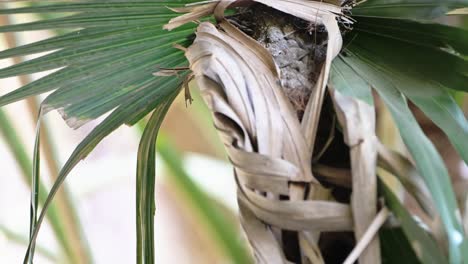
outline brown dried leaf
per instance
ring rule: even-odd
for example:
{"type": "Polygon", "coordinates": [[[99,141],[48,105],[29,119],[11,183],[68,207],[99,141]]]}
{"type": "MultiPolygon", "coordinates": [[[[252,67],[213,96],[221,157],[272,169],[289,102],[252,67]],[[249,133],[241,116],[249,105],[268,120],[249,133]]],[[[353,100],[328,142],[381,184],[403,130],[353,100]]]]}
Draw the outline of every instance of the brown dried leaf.
{"type": "MultiPolygon", "coordinates": [[[[346,144],[350,147],[351,164],[352,172],[352,194],[351,201],[353,213],[355,234],[357,241],[362,238],[375,217],[377,212],[377,179],[376,174],[377,152],[377,139],[375,133],[375,115],[374,108],[364,102],[357,99],[345,96],[336,90],[332,90],[332,95],[338,119],[343,127],[346,144]]],[[[363,251],[359,258],[359,263],[381,263],[380,248],[378,237],[374,237],[363,251]]]]}
{"type": "Polygon", "coordinates": [[[209,23],[201,23],[197,31],[197,36],[193,44],[185,53],[205,101],[213,113],[215,126],[224,142],[229,156],[235,168],[235,174],[239,190],[238,195],[243,225],[259,263],[285,263],[286,261],[281,253],[281,236],[277,229],[298,231],[303,258],[314,263],[324,263],[317,245],[321,231],[349,231],[354,227],[349,205],[329,201],[330,193],[312,176],[311,159],[317,124],[330,69],[331,62],[341,49],[342,41],[336,18],[341,12],[341,8],[330,4],[301,0],[280,1],[276,0],[255,0],[255,1],[306,20],[312,23],[325,25],[329,33],[329,44],[327,50],[327,59],[317,84],[315,97],[308,105],[309,111],[313,111],[301,125],[294,109],[282,90],[280,79],[280,72],[271,55],[264,47],[227,22],[223,16],[225,9],[234,4],[245,3],[249,1],[225,0],[187,7],[183,11],[190,13],[171,20],[165,28],[170,29],[195,20],[212,13],[217,18],[219,29],[209,23]],[[279,201],[279,195],[289,195],[290,201],[279,201]],[[310,190],[306,198],[306,189],[310,190]]]}

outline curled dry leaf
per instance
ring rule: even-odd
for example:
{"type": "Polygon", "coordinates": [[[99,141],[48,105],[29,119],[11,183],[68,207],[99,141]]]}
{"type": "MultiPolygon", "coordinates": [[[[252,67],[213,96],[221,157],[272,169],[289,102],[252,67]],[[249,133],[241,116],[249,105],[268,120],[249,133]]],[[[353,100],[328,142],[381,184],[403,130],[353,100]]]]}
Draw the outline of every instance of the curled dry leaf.
{"type": "MultiPolygon", "coordinates": [[[[342,126],[344,131],[344,138],[346,143],[350,148],[352,175],[353,178],[351,203],[353,212],[355,233],[357,241],[361,240],[363,236],[375,217],[377,210],[377,181],[376,177],[377,149],[377,138],[375,134],[375,115],[374,108],[366,103],[357,99],[342,95],[338,90],[333,90],[332,95],[338,119],[342,126]]],[[[380,263],[381,258],[380,253],[380,246],[378,237],[374,237],[373,239],[369,239],[367,246],[362,252],[359,258],[360,263],[380,263]]]]}
{"type": "MultiPolygon", "coordinates": [[[[238,196],[242,224],[252,247],[257,263],[288,263],[283,250],[281,230],[297,231],[302,258],[305,263],[324,263],[317,243],[323,231],[356,231],[357,239],[361,238],[375,217],[377,200],[375,170],[377,153],[372,108],[335,93],[335,103],[342,114],[341,122],[351,128],[356,121],[355,131],[347,130],[348,143],[351,143],[353,187],[357,192],[353,196],[353,207],[334,201],[329,192],[312,174],[311,163],[319,119],[332,61],[342,48],[342,39],[336,16],[342,16],[341,8],[331,4],[300,0],[265,0],[243,1],[227,0],[189,6],[179,11],[188,13],[171,20],[165,29],[172,29],[188,22],[195,21],[209,14],[214,14],[218,22],[218,27],[205,21],[199,25],[194,42],[186,51],[186,56],[205,102],[213,113],[214,123],[225,145],[229,157],[233,165],[238,188],[238,196]],[[257,2],[310,22],[325,25],[328,35],[326,58],[301,122],[297,117],[296,112],[281,88],[281,73],[267,49],[232,25],[223,16],[224,10],[231,5],[247,4],[257,2]],[[286,201],[280,197],[290,197],[286,201]],[[349,111],[351,116],[344,114],[349,111]]],[[[359,260],[363,263],[380,263],[380,252],[378,240],[373,239],[359,260]]],[[[349,179],[337,179],[344,185],[349,185],[349,179]]]]}

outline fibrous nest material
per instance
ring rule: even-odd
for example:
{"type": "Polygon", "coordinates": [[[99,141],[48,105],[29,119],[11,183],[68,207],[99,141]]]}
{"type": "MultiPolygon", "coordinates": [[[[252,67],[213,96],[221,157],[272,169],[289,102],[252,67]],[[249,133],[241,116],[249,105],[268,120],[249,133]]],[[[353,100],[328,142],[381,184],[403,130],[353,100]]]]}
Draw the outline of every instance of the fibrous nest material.
{"type": "Polygon", "coordinates": [[[269,51],[280,70],[281,87],[301,118],[316,82],[320,73],[321,67],[325,60],[326,56],[326,46],[327,34],[324,26],[303,20],[261,4],[255,4],[247,8],[243,8],[235,15],[229,17],[228,20],[241,30],[256,40],[269,51]]]}

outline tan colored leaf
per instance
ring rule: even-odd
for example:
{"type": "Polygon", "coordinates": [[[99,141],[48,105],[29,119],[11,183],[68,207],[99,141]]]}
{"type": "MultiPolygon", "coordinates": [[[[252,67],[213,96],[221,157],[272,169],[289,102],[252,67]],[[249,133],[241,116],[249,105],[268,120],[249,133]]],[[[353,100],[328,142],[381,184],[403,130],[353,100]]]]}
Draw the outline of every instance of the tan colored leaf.
{"type": "MultiPolygon", "coordinates": [[[[357,99],[345,96],[336,90],[332,90],[332,95],[338,119],[343,127],[346,144],[350,147],[351,164],[352,172],[352,194],[351,201],[353,213],[355,234],[357,240],[361,240],[377,213],[377,181],[376,174],[377,152],[377,139],[375,133],[375,115],[374,108],[366,103],[357,99]]],[[[380,248],[378,237],[374,237],[363,251],[359,258],[359,263],[381,263],[380,248]]]]}
{"type": "Polygon", "coordinates": [[[235,169],[242,223],[259,263],[286,263],[282,250],[281,233],[274,230],[293,230],[298,231],[301,250],[304,260],[314,263],[324,263],[318,246],[318,240],[322,231],[350,231],[354,228],[350,205],[333,202],[329,191],[320,184],[312,174],[311,162],[316,131],[329,74],[331,62],[341,49],[342,40],[336,16],[341,16],[341,8],[331,4],[302,0],[253,0],[260,3],[316,24],[323,24],[328,32],[327,58],[322,70],[312,98],[308,104],[308,113],[300,124],[295,110],[281,88],[281,73],[268,50],[225,20],[224,15],[225,9],[233,5],[247,4],[252,1],[225,0],[227,1],[211,1],[201,5],[188,6],[181,11],[190,13],[171,20],[165,28],[171,29],[189,22],[195,21],[209,14],[214,14],[218,22],[218,27],[206,22],[199,25],[194,43],[187,49],[186,54],[196,81],[206,103],[213,113],[214,123],[225,145],[229,157],[235,169]],[[280,195],[289,197],[289,200],[280,200],[280,195]]]}
{"type": "Polygon", "coordinates": [[[447,13],[447,15],[467,15],[468,13],[468,8],[461,8],[459,9],[453,10],[447,13]]]}

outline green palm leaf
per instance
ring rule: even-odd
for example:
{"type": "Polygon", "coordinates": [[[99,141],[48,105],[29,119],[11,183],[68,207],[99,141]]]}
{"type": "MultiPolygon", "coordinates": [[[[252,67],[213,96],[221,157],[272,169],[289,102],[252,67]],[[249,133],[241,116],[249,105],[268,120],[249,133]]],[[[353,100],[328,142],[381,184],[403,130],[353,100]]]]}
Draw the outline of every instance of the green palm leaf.
{"type": "MultiPolygon", "coordinates": [[[[38,234],[40,227],[43,222],[46,212],[50,204],[61,185],[72,169],[92,151],[102,140],[119,127],[124,124],[132,124],[147,114],[160,105],[168,103],[179,91],[172,89],[173,82],[167,82],[160,87],[162,93],[154,92],[158,86],[151,86],[153,93],[141,94],[133,98],[128,99],[126,103],[122,105],[115,110],[103,121],[78,145],[61,170],[56,181],[52,187],[48,196],[44,203],[43,208],[34,226],[28,251],[25,257],[25,261],[32,259],[31,253],[34,249],[34,244],[38,234]]],[[[35,160],[39,161],[39,147],[36,143],[35,150],[35,160]]],[[[37,170],[33,175],[36,179],[40,176],[37,170]]],[[[34,185],[32,189],[37,189],[34,185]]],[[[34,199],[33,204],[37,203],[34,199]]],[[[34,169],[38,169],[36,165],[34,169]]],[[[37,183],[37,179],[33,182],[37,183]]]]}
{"type": "Polygon", "coordinates": [[[468,6],[468,1],[464,0],[386,0],[367,0],[353,9],[353,14],[362,16],[375,17],[397,18],[429,20],[443,15],[452,10],[468,6]]]}
{"type": "Polygon", "coordinates": [[[452,50],[463,55],[468,55],[468,31],[465,29],[429,22],[424,22],[398,19],[369,17],[361,16],[352,16],[359,21],[355,25],[355,31],[362,32],[394,39],[414,44],[420,46],[439,49],[452,50]]]}
{"type": "MultiPolygon", "coordinates": [[[[465,161],[468,161],[468,123],[463,113],[447,90],[453,85],[459,87],[465,87],[468,80],[468,76],[463,76],[462,72],[458,73],[464,77],[460,80],[456,80],[457,75],[456,71],[458,62],[463,63],[463,67],[468,66],[468,62],[462,59],[449,54],[440,53],[438,64],[445,68],[448,76],[442,76],[443,73],[423,74],[424,66],[416,67],[410,67],[419,63],[424,63],[425,59],[421,57],[429,55],[434,56],[434,52],[425,51],[423,47],[411,44],[404,44],[400,41],[382,37],[371,36],[365,33],[358,33],[359,35],[348,48],[350,52],[363,59],[369,64],[378,68],[384,73],[392,78],[396,88],[415,104],[446,133],[453,144],[465,161]],[[394,52],[388,52],[388,45],[398,49],[398,53],[394,52]]],[[[430,65],[427,69],[434,71],[439,67],[430,65]]]]}
{"type": "Polygon", "coordinates": [[[167,13],[166,7],[180,7],[181,3],[195,2],[193,1],[141,1],[95,1],[93,2],[80,0],[72,3],[55,3],[51,1],[49,5],[17,8],[15,8],[0,10],[0,14],[9,14],[32,13],[48,13],[57,12],[61,13],[70,12],[84,12],[88,11],[95,12],[109,11],[116,12],[120,11],[127,12],[145,12],[149,10],[154,13],[154,10],[159,10],[163,13],[167,13]]]}
{"type": "Polygon", "coordinates": [[[451,89],[468,92],[468,62],[465,57],[468,50],[468,38],[465,30],[432,23],[404,20],[400,18],[419,19],[428,19],[441,15],[447,10],[468,5],[466,1],[402,1],[389,1],[369,0],[352,11],[357,21],[354,32],[348,36],[349,41],[343,54],[334,62],[332,84],[338,89],[350,91],[358,95],[368,87],[360,82],[347,83],[339,82],[337,76],[342,75],[341,79],[351,80],[350,75],[357,74],[378,92],[392,114],[404,141],[428,187],[437,206],[449,238],[451,263],[463,262],[465,252],[467,251],[464,232],[457,216],[458,208],[448,173],[440,156],[432,144],[424,134],[407,105],[406,98],[410,100],[443,130],[465,161],[468,162],[468,123],[464,115],[450,94],[451,89]]]}
{"type": "MultiPolygon", "coordinates": [[[[421,263],[447,263],[447,262],[445,257],[436,243],[415,221],[411,215],[406,209],[389,186],[386,185],[383,181],[379,181],[379,184],[386,199],[387,204],[395,215],[401,221],[401,228],[403,232],[409,240],[410,244],[413,245],[413,249],[418,256],[421,263]]],[[[396,251],[395,248],[390,250],[396,251]]],[[[411,264],[415,262],[407,262],[411,264]]],[[[400,255],[398,259],[401,259],[400,255]]]]}
{"type": "Polygon", "coordinates": [[[373,106],[373,99],[370,85],[353,70],[353,68],[346,64],[346,62],[340,56],[334,60],[331,69],[330,83],[331,87],[340,91],[344,95],[350,96],[361,100],[373,106]]]}
{"type": "MultiPolygon", "coordinates": [[[[28,23],[0,27],[0,32],[62,28],[79,29],[70,33],[0,52],[0,58],[25,55],[48,51],[52,53],[0,70],[0,78],[33,73],[47,70],[60,69],[55,72],[10,93],[0,98],[0,106],[31,96],[54,90],[43,102],[43,113],[57,108],[70,126],[77,127],[110,111],[113,112],[100,124],[79,144],[62,169],[45,202],[42,211],[38,215],[37,208],[37,195],[32,197],[31,239],[29,249],[24,261],[31,261],[35,242],[46,212],[55,194],[73,167],[88,155],[101,140],[123,124],[134,124],[154,109],[167,108],[179,90],[181,81],[176,78],[158,77],[151,75],[161,66],[168,68],[183,66],[185,62],[184,53],[172,47],[174,44],[189,45],[195,25],[191,25],[169,32],[162,30],[162,25],[177,14],[166,7],[179,7],[191,1],[133,1],[133,3],[119,1],[56,3],[34,7],[0,10],[0,14],[51,12],[73,12],[67,16],[28,23]]],[[[154,204],[150,189],[139,201],[138,208],[143,209],[142,213],[147,221],[139,222],[138,234],[142,235],[139,246],[143,251],[144,263],[152,263],[152,237],[149,232],[153,225],[151,205],[154,204]]],[[[40,157],[38,150],[39,140],[35,148],[34,184],[33,189],[37,189],[40,157]]],[[[142,139],[142,145],[151,146],[149,141],[154,137],[151,135],[142,139]]],[[[153,176],[149,171],[146,175],[149,182],[153,176]]],[[[146,162],[150,163],[151,155],[146,155],[146,162]]],[[[145,174],[139,170],[139,180],[145,174]]],[[[151,184],[145,184],[143,188],[151,188],[151,184]]]]}
{"type": "Polygon", "coordinates": [[[137,176],[136,208],[137,224],[137,263],[154,263],[154,220],[155,204],[154,200],[155,194],[155,178],[156,140],[159,128],[166,113],[174,98],[172,98],[157,107],[151,117],[143,133],[140,144],[138,153],[137,176]]]}
{"type": "Polygon", "coordinates": [[[462,254],[464,250],[461,246],[464,239],[464,233],[456,213],[458,209],[448,173],[440,156],[431,142],[424,134],[407,105],[405,98],[400,92],[394,80],[377,67],[370,61],[353,53],[349,52],[349,56],[344,57],[348,64],[352,66],[359,75],[367,80],[377,91],[389,108],[399,129],[404,142],[415,161],[418,170],[424,178],[434,200],[445,226],[446,231],[449,238],[451,249],[451,259],[453,263],[461,262],[462,254]]]}
{"type": "MultiPolygon", "coordinates": [[[[56,52],[0,70],[0,77],[6,77],[65,67],[57,72],[29,84],[6,95],[0,99],[0,106],[33,95],[55,90],[44,102],[46,110],[60,109],[63,116],[72,127],[77,127],[115,108],[128,98],[160,81],[160,77],[152,76],[152,72],[157,71],[157,66],[162,65],[169,68],[183,65],[185,59],[182,52],[178,51],[171,46],[175,44],[186,45],[190,42],[187,38],[193,31],[193,24],[169,33],[161,30],[162,24],[158,23],[151,26],[110,31],[104,28],[104,35],[94,33],[91,37],[84,39],[80,37],[76,42],[72,37],[77,33],[68,34],[55,45],[45,47],[49,49],[60,49],[56,52]]],[[[36,52],[45,50],[39,50],[33,46],[36,52]]]]}

